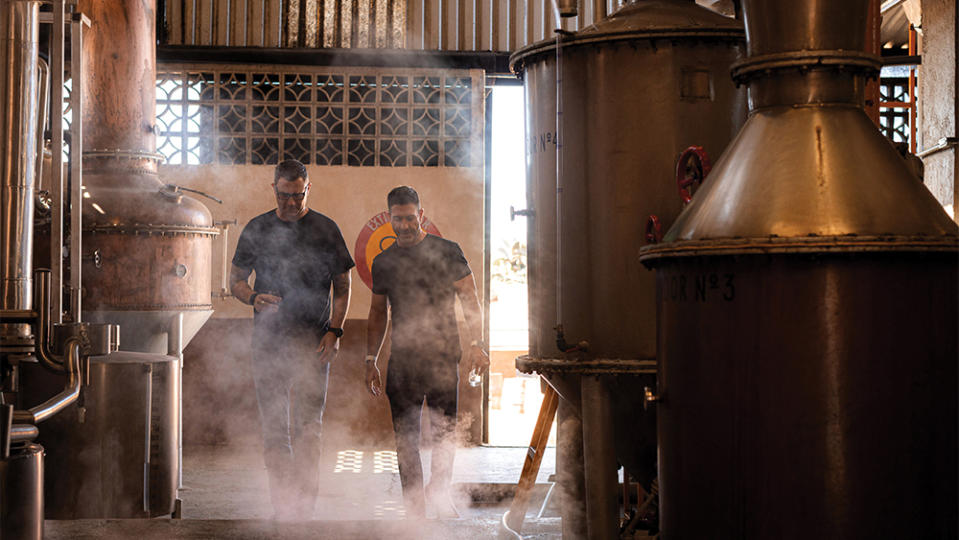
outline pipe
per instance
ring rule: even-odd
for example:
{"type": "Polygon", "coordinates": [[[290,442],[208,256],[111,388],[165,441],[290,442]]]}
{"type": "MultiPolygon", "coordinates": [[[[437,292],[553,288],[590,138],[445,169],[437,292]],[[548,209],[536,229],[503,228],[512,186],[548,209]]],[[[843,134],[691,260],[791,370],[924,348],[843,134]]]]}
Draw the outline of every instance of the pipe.
{"type": "MultiPolygon", "coordinates": [[[[71,225],[70,246],[70,312],[74,323],[82,322],[82,277],[81,273],[82,265],[82,230],[83,158],[84,140],[85,76],[84,55],[73,53],[71,57],[72,88],[71,97],[72,116],[70,129],[71,133],[70,188],[71,225]]],[[[74,14],[70,22],[71,51],[82,51],[84,38],[84,26],[90,22],[81,15],[74,14]]]]}
{"type": "MultiPolygon", "coordinates": [[[[35,177],[36,155],[38,56],[38,1],[8,1],[0,4],[0,57],[6,65],[6,71],[0,79],[0,178],[0,206],[0,299],[0,310],[31,310],[31,283],[34,199],[33,193],[35,177]]],[[[28,326],[20,325],[2,327],[3,335],[19,338],[28,338],[28,326]]]]}
{"type": "Polygon", "coordinates": [[[39,431],[36,426],[27,424],[17,424],[12,426],[10,434],[10,442],[20,442],[33,440],[39,435],[39,431]]]}
{"type": "MultiPolygon", "coordinates": [[[[52,321],[56,325],[62,322],[63,309],[62,300],[63,268],[63,250],[64,232],[63,221],[64,199],[63,158],[64,135],[63,124],[60,120],[51,122],[52,156],[51,185],[50,192],[52,197],[51,214],[51,234],[50,245],[52,289],[59,292],[52,297],[51,309],[52,321]]],[[[64,100],[64,51],[65,33],[64,29],[65,17],[63,0],[55,0],[52,5],[53,12],[52,39],[50,44],[51,76],[51,100],[57,110],[55,114],[59,114],[59,110],[64,100]]]]}
{"type": "Polygon", "coordinates": [[[562,538],[585,538],[587,534],[584,461],[583,450],[583,425],[576,408],[570,401],[564,398],[559,401],[557,412],[556,479],[559,493],[562,521],[562,538]]]}
{"type": "Polygon", "coordinates": [[[560,18],[566,18],[578,16],[578,0],[554,0],[554,4],[560,18]]]}
{"type": "Polygon", "coordinates": [[[177,450],[178,454],[177,471],[178,480],[177,485],[178,489],[182,489],[183,485],[183,420],[182,413],[183,409],[182,396],[182,386],[184,361],[183,350],[183,320],[184,316],[183,312],[178,312],[173,318],[168,334],[168,355],[173,356],[177,358],[177,398],[178,404],[177,411],[178,417],[177,450]]]}
{"type": "Polygon", "coordinates": [[[957,145],[957,137],[945,137],[940,139],[936,145],[921,151],[915,155],[918,157],[924,158],[957,145]]]}
{"type": "Polygon", "coordinates": [[[33,302],[37,309],[37,316],[35,325],[35,348],[34,353],[40,364],[46,368],[57,373],[65,373],[67,369],[62,360],[52,353],[49,347],[50,319],[51,308],[50,289],[51,270],[39,269],[34,272],[35,285],[33,302]]]}
{"type": "Polygon", "coordinates": [[[24,411],[14,411],[14,421],[22,423],[35,424],[42,422],[55,415],[77,400],[80,394],[81,381],[79,374],[79,369],[81,342],[79,338],[71,337],[66,341],[67,355],[67,382],[63,391],[41,404],[24,411]]]}
{"type": "Polygon", "coordinates": [[[39,187],[43,172],[44,148],[44,134],[49,112],[49,98],[50,88],[49,65],[43,58],[38,58],[39,84],[38,122],[36,132],[36,143],[35,186],[39,187]]]}
{"type": "Polygon", "coordinates": [[[593,0],[593,24],[594,24],[606,18],[607,16],[607,4],[606,0],[593,0]]]}
{"type": "Polygon", "coordinates": [[[617,470],[612,423],[612,405],[610,392],[604,380],[600,376],[590,375],[582,377],[582,408],[586,505],[588,536],[591,540],[618,538],[619,528],[618,515],[619,511],[617,470]]]}

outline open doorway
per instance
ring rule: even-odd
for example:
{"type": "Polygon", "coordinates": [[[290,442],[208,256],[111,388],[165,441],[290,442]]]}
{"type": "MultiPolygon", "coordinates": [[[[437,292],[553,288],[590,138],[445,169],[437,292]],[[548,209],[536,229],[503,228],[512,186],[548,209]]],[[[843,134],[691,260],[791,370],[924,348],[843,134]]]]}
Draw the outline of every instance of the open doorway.
{"type": "MultiPolygon", "coordinates": [[[[526,169],[523,88],[518,85],[497,85],[492,88],[491,113],[490,274],[489,338],[491,360],[488,407],[489,431],[488,444],[495,446],[525,446],[529,444],[543,397],[539,377],[518,372],[515,367],[515,357],[528,352],[528,322],[526,256],[527,226],[526,217],[512,215],[511,208],[517,210],[526,208],[526,169]]],[[[555,426],[550,435],[550,445],[555,443],[555,426]]]]}

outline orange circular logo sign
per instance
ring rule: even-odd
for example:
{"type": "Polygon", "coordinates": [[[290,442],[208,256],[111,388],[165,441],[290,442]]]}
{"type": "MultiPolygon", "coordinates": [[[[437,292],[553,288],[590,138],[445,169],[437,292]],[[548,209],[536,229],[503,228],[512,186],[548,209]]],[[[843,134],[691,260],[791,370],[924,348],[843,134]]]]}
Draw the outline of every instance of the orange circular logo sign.
{"type": "MultiPolygon", "coordinates": [[[[394,231],[390,223],[390,216],[388,212],[384,211],[371,218],[363,227],[355,242],[354,254],[357,270],[362,280],[368,287],[372,288],[372,276],[371,272],[372,263],[376,256],[393,244],[396,239],[394,231]]],[[[421,226],[426,232],[438,236],[442,236],[433,222],[424,216],[421,226]]]]}

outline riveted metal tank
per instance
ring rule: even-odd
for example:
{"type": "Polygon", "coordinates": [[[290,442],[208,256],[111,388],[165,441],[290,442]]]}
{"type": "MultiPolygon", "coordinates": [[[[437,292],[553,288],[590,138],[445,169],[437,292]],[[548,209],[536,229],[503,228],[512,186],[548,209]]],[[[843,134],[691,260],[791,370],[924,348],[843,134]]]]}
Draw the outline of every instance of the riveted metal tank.
{"type": "Polygon", "coordinates": [[[617,461],[648,487],[656,473],[655,414],[643,414],[643,387],[655,384],[655,280],[636,259],[650,215],[668,226],[684,205],[675,184],[676,158],[694,144],[718,156],[741,126],[746,114],[745,93],[732,82],[727,69],[745,53],[743,24],[684,0],[646,0],[632,3],[590,27],[521,49],[511,57],[512,69],[525,79],[529,225],[528,250],[530,329],[530,355],[517,360],[518,369],[541,373],[582,418],[589,537],[606,538],[617,533],[615,474],[617,461]]]}
{"type": "Polygon", "coordinates": [[[957,317],[959,241],[955,224],[863,112],[864,80],[878,75],[879,59],[864,52],[868,0],[779,2],[771,0],[744,0],[749,56],[733,68],[734,78],[748,85],[750,114],[745,126],[716,165],[705,184],[659,244],[643,248],[640,260],[656,270],[658,318],[660,488],[662,538],[955,538],[957,534],[957,317]]]}

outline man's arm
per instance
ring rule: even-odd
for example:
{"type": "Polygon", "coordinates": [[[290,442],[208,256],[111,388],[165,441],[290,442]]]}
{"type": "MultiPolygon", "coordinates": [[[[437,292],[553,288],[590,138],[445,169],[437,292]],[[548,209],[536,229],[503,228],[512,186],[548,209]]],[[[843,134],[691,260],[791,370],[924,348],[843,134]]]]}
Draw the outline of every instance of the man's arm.
{"type": "Polygon", "coordinates": [[[476,291],[474,279],[472,273],[453,283],[465,316],[471,344],[468,356],[471,362],[470,366],[471,370],[477,369],[481,371],[489,366],[489,358],[482,344],[483,329],[482,331],[483,318],[476,291]]]}
{"type": "Polygon", "coordinates": [[[380,374],[376,362],[384,341],[389,317],[387,299],[386,295],[377,294],[373,293],[371,301],[367,329],[366,383],[367,388],[373,396],[378,396],[381,392],[381,385],[380,374]]]}
{"type": "Polygon", "coordinates": [[[252,295],[253,291],[248,282],[249,277],[253,271],[241,268],[231,264],[230,278],[229,276],[231,292],[236,299],[244,303],[250,304],[249,297],[252,295]]]}
{"type": "MultiPolygon", "coordinates": [[[[343,328],[351,297],[351,275],[349,270],[333,277],[333,303],[330,324],[333,328],[343,328]]],[[[339,338],[331,332],[327,332],[322,338],[317,350],[320,354],[320,360],[324,362],[332,361],[339,350],[339,338]]]]}
{"type": "Polygon", "coordinates": [[[274,295],[262,293],[258,293],[255,298],[252,298],[254,292],[248,281],[252,271],[231,265],[230,280],[230,286],[231,292],[235,298],[242,302],[253,306],[256,311],[276,311],[282,298],[274,295]]]}

